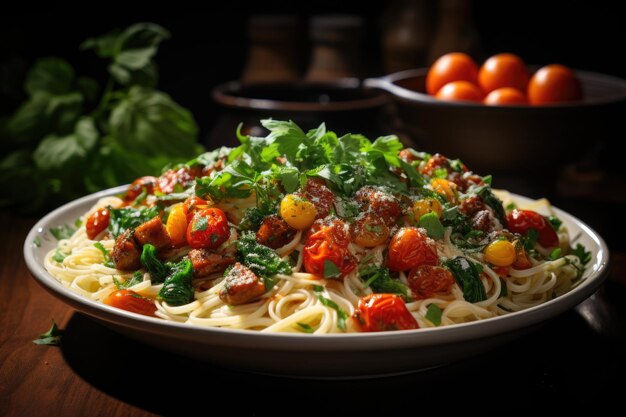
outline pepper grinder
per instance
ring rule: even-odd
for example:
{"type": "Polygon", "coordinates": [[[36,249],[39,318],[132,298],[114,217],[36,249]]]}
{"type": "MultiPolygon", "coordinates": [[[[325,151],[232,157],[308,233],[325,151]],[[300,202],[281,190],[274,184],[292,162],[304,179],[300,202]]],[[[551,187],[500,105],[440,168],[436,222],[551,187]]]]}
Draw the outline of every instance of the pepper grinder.
{"type": "Polygon", "coordinates": [[[309,36],[313,43],[310,62],[305,79],[310,82],[326,82],[344,78],[352,78],[360,76],[360,50],[363,31],[363,19],[357,16],[349,15],[322,15],[311,18],[309,36]]]}
{"type": "Polygon", "coordinates": [[[300,72],[298,62],[299,52],[298,43],[299,39],[298,22],[294,16],[268,15],[251,17],[248,24],[248,32],[250,45],[246,63],[241,76],[241,82],[248,83],[290,82],[299,80],[300,72]]]}

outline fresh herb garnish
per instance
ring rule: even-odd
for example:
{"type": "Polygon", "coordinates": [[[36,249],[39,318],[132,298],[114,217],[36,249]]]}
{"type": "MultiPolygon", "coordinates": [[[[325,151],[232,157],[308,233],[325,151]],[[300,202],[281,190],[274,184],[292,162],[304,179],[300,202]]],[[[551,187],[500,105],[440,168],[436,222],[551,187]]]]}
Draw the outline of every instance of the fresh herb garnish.
{"type": "Polygon", "coordinates": [[[346,319],[348,318],[348,314],[342,309],[332,300],[325,297],[321,295],[318,295],[318,298],[322,304],[335,310],[336,310],[338,318],[338,327],[342,330],[346,331],[346,319]]]}
{"type": "Polygon", "coordinates": [[[550,259],[553,260],[555,260],[561,257],[562,256],[562,252],[561,248],[556,247],[558,248],[553,249],[550,255],[550,259]]]}
{"type": "Polygon", "coordinates": [[[525,250],[530,253],[535,253],[535,247],[537,243],[539,237],[539,233],[538,230],[534,229],[529,229],[524,237],[521,238],[525,250]]]}
{"type": "Polygon", "coordinates": [[[513,202],[511,202],[507,204],[505,208],[507,212],[508,211],[511,211],[517,208],[517,205],[513,202]]]}
{"type": "Polygon", "coordinates": [[[458,256],[445,262],[444,264],[453,274],[458,284],[462,289],[465,300],[471,303],[475,303],[486,299],[486,295],[484,287],[480,278],[480,273],[475,263],[464,257],[458,256]]]}
{"type": "Polygon", "coordinates": [[[150,274],[152,283],[157,284],[164,282],[172,272],[173,266],[171,263],[162,263],[157,257],[157,250],[155,246],[151,244],[144,244],[140,259],[141,263],[150,274]]]}
{"type": "Polygon", "coordinates": [[[41,241],[40,236],[36,236],[33,240],[33,245],[36,247],[40,247],[41,245],[41,241]]]}
{"type": "Polygon", "coordinates": [[[136,271],[133,275],[131,279],[127,281],[121,282],[117,277],[113,276],[113,281],[117,289],[126,289],[138,284],[142,282],[143,280],[143,273],[140,271],[136,271]]]}
{"type": "Polygon", "coordinates": [[[298,262],[300,254],[300,251],[296,250],[293,250],[289,255],[289,263],[292,268],[296,266],[298,262]]]}
{"type": "Polygon", "coordinates": [[[324,273],[323,271],[324,278],[336,278],[340,276],[341,272],[339,268],[337,267],[335,263],[327,259],[325,260],[324,261],[324,273]]]}
{"type": "Polygon", "coordinates": [[[364,281],[364,287],[369,287],[376,293],[386,293],[397,294],[401,296],[406,300],[409,299],[409,292],[407,286],[398,279],[391,277],[389,269],[384,267],[381,267],[371,264],[360,268],[359,273],[360,278],[364,281]]]}
{"type": "Polygon", "coordinates": [[[577,257],[578,257],[580,261],[583,266],[587,265],[591,260],[591,252],[586,250],[586,248],[582,245],[577,243],[576,247],[571,249],[571,253],[577,257]]]}
{"type": "Polygon", "coordinates": [[[171,266],[171,274],[166,279],[162,287],[157,296],[157,299],[164,301],[171,305],[177,306],[187,304],[193,300],[194,294],[194,290],[192,285],[193,273],[192,262],[187,258],[185,258],[178,263],[171,266]]]}
{"type": "Polygon", "coordinates": [[[505,279],[501,277],[499,277],[500,282],[501,286],[499,297],[500,298],[509,296],[508,295],[508,289],[507,284],[505,279]]]}
{"type": "Polygon", "coordinates": [[[433,303],[428,306],[427,311],[425,318],[435,325],[435,326],[439,326],[441,324],[442,314],[442,310],[435,304],[433,303]]]}
{"type": "Polygon", "coordinates": [[[562,220],[557,217],[553,215],[551,215],[547,217],[548,222],[550,223],[554,230],[558,232],[562,224],[562,220]]]}
{"type": "Polygon", "coordinates": [[[475,193],[483,199],[484,203],[492,209],[500,223],[505,227],[507,226],[506,214],[503,205],[502,201],[494,195],[490,186],[489,185],[485,185],[476,189],[475,193]]]}
{"type": "Polygon", "coordinates": [[[243,218],[239,224],[239,228],[242,230],[258,230],[267,214],[262,211],[262,210],[255,206],[256,207],[247,208],[244,212],[243,218]]]}
{"type": "Polygon", "coordinates": [[[196,232],[199,231],[203,231],[207,230],[208,226],[208,221],[207,217],[201,216],[197,217],[193,223],[192,230],[192,231],[196,232]]]}
{"type": "Polygon", "coordinates": [[[419,220],[419,226],[427,230],[428,236],[435,239],[439,239],[443,238],[444,234],[444,228],[436,213],[431,212],[421,216],[419,220]]]}
{"type": "Polygon", "coordinates": [[[304,333],[314,333],[315,329],[309,325],[305,323],[298,322],[296,323],[304,333]]]}
{"type": "Polygon", "coordinates": [[[109,206],[110,218],[108,229],[112,236],[116,238],[127,230],[133,229],[158,215],[162,209],[158,204],[152,207],[138,207],[140,208],[125,207],[117,209],[109,206]]]}
{"type": "Polygon", "coordinates": [[[59,329],[57,325],[53,319],[52,324],[50,328],[47,332],[40,334],[38,338],[32,341],[34,344],[43,345],[51,345],[56,346],[60,345],[62,336],[63,334],[63,330],[59,329]]]}
{"type": "Polygon", "coordinates": [[[69,256],[69,253],[62,252],[58,247],[55,251],[55,252],[52,257],[53,260],[58,263],[62,263],[67,256],[69,256]]]}
{"type": "Polygon", "coordinates": [[[102,254],[104,259],[103,265],[110,268],[115,268],[115,265],[110,256],[110,255],[109,251],[105,248],[101,242],[95,242],[94,245],[102,254]]]}
{"type": "Polygon", "coordinates": [[[63,224],[49,229],[51,233],[57,240],[68,239],[76,232],[76,229],[66,224],[63,224]]]}
{"type": "Polygon", "coordinates": [[[312,287],[314,292],[319,293],[324,291],[324,287],[322,286],[315,285],[312,287]]]}

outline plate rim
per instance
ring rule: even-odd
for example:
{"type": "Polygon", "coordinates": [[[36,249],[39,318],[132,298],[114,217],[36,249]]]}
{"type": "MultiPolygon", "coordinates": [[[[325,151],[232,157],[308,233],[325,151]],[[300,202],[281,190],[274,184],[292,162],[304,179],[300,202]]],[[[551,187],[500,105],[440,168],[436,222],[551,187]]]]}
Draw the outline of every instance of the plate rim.
{"type": "MultiPolygon", "coordinates": [[[[319,335],[292,333],[265,333],[248,330],[198,326],[139,315],[117,309],[87,298],[67,288],[46,271],[43,265],[36,261],[34,253],[39,248],[33,243],[36,237],[46,232],[54,220],[83,205],[92,204],[99,198],[119,194],[126,190],[127,184],[88,195],[67,203],[45,215],[30,230],[22,247],[26,264],[35,281],[52,295],[74,308],[97,319],[113,324],[166,337],[224,346],[239,346],[251,338],[259,348],[278,350],[306,350],[310,351],[343,350],[364,350],[429,346],[460,342],[495,336],[517,330],[547,321],[572,308],[593,294],[607,277],[610,256],[608,247],[602,237],[583,221],[557,207],[552,206],[559,215],[565,215],[598,245],[598,266],[583,282],[571,291],[554,299],[528,309],[497,317],[449,326],[390,332],[356,333],[338,333],[319,335]]],[[[530,199],[531,198],[510,192],[512,198],[530,199]]]]}

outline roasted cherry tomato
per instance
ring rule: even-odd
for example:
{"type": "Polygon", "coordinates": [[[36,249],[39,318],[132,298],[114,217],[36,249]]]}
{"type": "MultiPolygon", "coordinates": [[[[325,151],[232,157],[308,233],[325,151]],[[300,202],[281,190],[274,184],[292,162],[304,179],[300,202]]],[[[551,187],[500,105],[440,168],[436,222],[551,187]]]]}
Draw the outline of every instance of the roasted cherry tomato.
{"type": "Polygon", "coordinates": [[[435,266],[439,262],[435,245],[433,241],[429,239],[415,227],[403,227],[393,236],[389,245],[389,250],[387,262],[387,266],[394,271],[405,271],[423,265],[431,265],[435,266]]]}
{"type": "Polygon", "coordinates": [[[548,248],[557,246],[559,242],[557,234],[549,222],[541,215],[535,211],[514,209],[514,210],[508,213],[507,216],[508,229],[512,232],[526,235],[530,229],[535,229],[538,233],[538,243],[542,246],[548,248]]]}
{"type": "Polygon", "coordinates": [[[484,104],[489,105],[524,105],[528,104],[528,100],[525,94],[519,90],[515,88],[509,87],[503,87],[494,90],[490,92],[484,100],[484,104]]]}
{"type": "Polygon", "coordinates": [[[335,195],[325,184],[324,180],[320,179],[308,179],[303,193],[305,198],[314,205],[317,212],[316,219],[323,219],[330,213],[333,208],[333,205],[335,201],[335,195]]]}
{"type": "Polygon", "coordinates": [[[356,265],[356,261],[352,254],[348,250],[349,241],[346,224],[341,220],[337,219],[332,219],[327,221],[317,220],[312,226],[303,250],[303,261],[305,269],[308,273],[314,274],[326,278],[341,278],[353,270],[356,265]],[[336,270],[340,273],[328,275],[336,270]],[[335,265],[328,266],[327,263],[329,262],[335,265]]]}
{"type": "Polygon", "coordinates": [[[229,238],[230,233],[227,218],[224,212],[217,208],[209,208],[197,211],[187,228],[187,243],[194,248],[205,248],[214,249],[218,247],[229,238]]]}
{"type": "Polygon", "coordinates": [[[377,216],[381,217],[387,225],[393,225],[402,214],[402,208],[397,198],[390,194],[372,186],[365,186],[358,190],[355,195],[354,199],[360,206],[363,211],[368,211],[377,216]]]}
{"type": "Polygon", "coordinates": [[[435,98],[446,101],[459,101],[482,102],[484,95],[480,88],[473,84],[466,81],[454,81],[444,85],[437,93],[435,98]]]}
{"type": "Polygon", "coordinates": [[[85,225],[88,238],[92,240],[96,238],[101,232],[107,228],[110,220],[110,211],[106,208],[102,208],[94,212],[88,217],[85,225]]]}
{"type": "Polygon", "coordinates": [[[511,87],[521,91],[526,91],[530,77],[530,75],[523,60],[516,55],[509,53],[502,53],[493,56],[486,60],[479,70],[479,84],[483,91],[487,94],[497,89],[505,87],[511,87]]]}
{"type": "Polygon", "coordinates": [[[514,240],[513,244],[516,250],[516,259],[512,266],[513,268],[518,270],[531,268],[533,265],[523,245],[519,240],[514,240]]]}
{"type": "Polygon", "coordinates": [[[172,246],[183,246],[186,242],[186,232],[188,224],[187,218],[188,210],[187,206],[183,203],[178,203],[172,207],[166,223],[166,229],[171,241],[172,246]]]}
{"type": "Polygon", "coordinates": [[[105,299],[104,303],[110,306],[131,312],[148,316],[154,316],[157,309],[152,299],[146,298],[131,290],[124,289],[122,290],[115,291],[109,295],[109,297],[105,299]]]}
{"type": "Polygon", "coordinates": [[[368,332],[415,329],[419,328],[418,323],[408,310],[404,301],[400,296],[393,294],[371,294],[360,299],[356,310],[353,317],[359,326],[361,331],[368,332]]]}
{"type": "Polygon", "coordinates": [[[166,194],[172,193],[177,185],[186,188],[192,184],[195,178],[202,175],[202,168],[198,166],[189,168],[186,166],[176,170],[170,169],[161,175],[158,180],[158,186],[160,191],[166,194]]]}
{"type": "Polygon", "coordinates": [[[422,299],[429,298],[436,294],[449,294],[452,286],[455,282],[454,278],[450,271],[438,266],[423,265],[411,270],[408,277],[408,282],[415,298],[422,299]]]}
{"type": "Polygon", "coordinates": [[[368,214],[352,223],[350,229],[353,241],[358,245],[365,247],[374,247],[385,243],[389,237],[390,231],[388,226],[382,218],[373,214],[368,214]]]}
{"type": "Polygon", "coordinates": [[[199,197],[194,195],[194,196],[187,198],[183,204],[187,207],[187,222],[190,223],[193,217],[197,211],[209,208],[209,202],[199,197]]]}
{"type": "Polygon", "coordinates": [[[155,190],[158,190],[158,178],[151,176],[145,176],[139,178],[132,182],[127,191],[124,197],[124,201],[127,203],[133,202],[141,193],[145,191],[149,195],[154,194],[155,190]]]}
{"type": "Polygon", "coordinates": [[[438,153],[436,153],[429,158],[421,171],[423,175],[433,176],[434,172],[438,169],[445,169],[448,173],[451,169],[449,159],[442,155],[438,153]]]}
{"type": "Polygon", "coordinates": [[[464,53],[449,53],[442,56],[434,62],[427,73],[426,82],[426,90],[428,94],[433,95],[437,94],[443,86],[451,82],[458,81],[465,81],[478,86],[478,68],[474,60],[464,53]]]}
{"type": "Polygon", "coordinates": [[[582,89],[580,81],[574,73],[567,67],[555,64],[543,67],[534,74],[529,83],[528,90],[528,96],[529,102],[533,105],[541,105],[565,102],[577,101],[582,99],[582,89]]]}

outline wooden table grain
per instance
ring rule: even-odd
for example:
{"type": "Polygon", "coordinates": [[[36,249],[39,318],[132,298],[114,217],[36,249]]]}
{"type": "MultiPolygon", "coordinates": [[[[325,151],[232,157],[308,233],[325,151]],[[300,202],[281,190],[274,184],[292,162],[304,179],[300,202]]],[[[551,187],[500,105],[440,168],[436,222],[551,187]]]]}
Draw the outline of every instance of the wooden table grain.
{"type": "Polygon", "coordinates": [[[454,411],[490,414],[559,411],[591,407],[594,411],[619,405],[621,395],[606,395],[622,386],[626,368],[624,336],[626,332],[625,285],[612,280],[581,306],[551,321],[535,332],[494,351],[433,370],[395,377],[349,381],[298,380],[236,372],[161,351],[126,338],[70,308],[50,295],[30,276],[22,257],[23,240],[36,219],[0,213],[2,232],[0,241],[0,416],[99,416],[214,415],[223,410],[234,415],[318,414],[322,415],[374,413],[416,413],[433,407],[445,414],[454,411]],[[65,330],[61,347],[35,345],[31,341],[49,328],[52,318],[65,330]]]}

